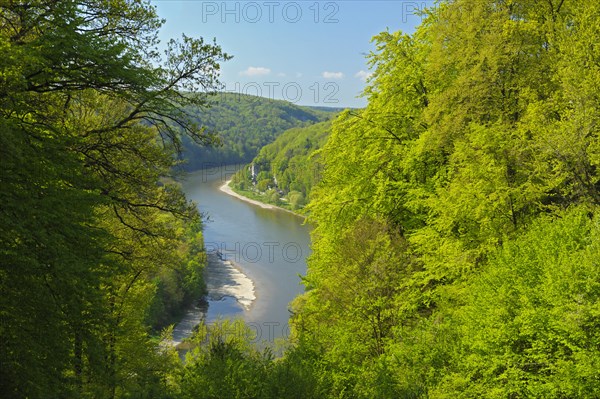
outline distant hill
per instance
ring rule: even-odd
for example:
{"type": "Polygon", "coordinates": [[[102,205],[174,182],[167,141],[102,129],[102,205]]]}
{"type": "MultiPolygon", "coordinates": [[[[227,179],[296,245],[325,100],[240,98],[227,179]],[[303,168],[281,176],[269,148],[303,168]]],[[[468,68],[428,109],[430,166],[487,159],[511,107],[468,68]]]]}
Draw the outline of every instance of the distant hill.
{"type": "Polygon", "coordinates": [[[245,168],[236,174],[232,183],[233,188],[242,194],[250,196],[262,196],[261,201],[287,207],[294,210],[301,208],[309,199],[311,189],[320,181],[322,168],[317,150],[323,147],[329,136],[331,128],[331,120],[309,126],[289,129],[279,136],[274,142],[263,147],[252,162],[252,167],[245,168]]]}
{"type": "Polygon", "coordinates": [[[329,113],[339,113],[347,109],[357,109],[355,108],[338,107],[320,106],[306,106],[306,107],[314,110],[323,111],[329,113]]]}
{"type": "Polygon", "coordinates": [[[184,137],[183,141],[184,147],[183,156],[186,161],[185,169],[194,170],[216,164],[248,163],[256,156],[262,147],[272,142],[283,132],[294,127],[303,127],[330,119],[338,109],[319,108],[298,106],[288,102],[260,97],[231,93],[221,93],[214,97],[211,103],[211,107],[198,112],[197,122],[201,125],[207,127],[208,131],[216,132],[222,141],[222,146],[214,148],[199,147],[184,137]]]}

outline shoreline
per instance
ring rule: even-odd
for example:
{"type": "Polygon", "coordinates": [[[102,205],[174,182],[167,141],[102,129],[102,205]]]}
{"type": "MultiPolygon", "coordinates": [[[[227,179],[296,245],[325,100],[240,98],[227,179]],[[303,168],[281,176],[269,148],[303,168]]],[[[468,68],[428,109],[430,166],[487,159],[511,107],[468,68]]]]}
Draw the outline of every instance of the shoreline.
{"type": "MultiPolygon", "coordinates": [[[[204,275],[207,292],[204,296],[208,306],[193,306],[187,309],[181,320],[174,325],[173,336],[169,344],[180,350],[188,349],[185,339],[191,335],[195,326],[208,319],[210,314],[209,310],[211,302],[219,302],[231,297],[239,306],[243,314],[251,309],[257,298],[255,282],[243,271],[242,267],[232,260],[220,257],[217,253],[212,251],[207,254],[207,263],[204,271],[204,275]]],[[[266,209],[284,211],[305,219],[305,216],[275,205],[264,203],[244,196],[234,191],[229,185],[232,180],[228,180],[218,187],[220,191],[247,203],[266,209]]]]}
{"type": "Polygon", "coordinates": [[[231,298],[238,303],[243,312],[250,310],[257,298],[256,295],[254,281],[244,273],[240,266],[233,261],[220,259],[216,254],[211,252],[206,255],[208,255],[206,267],[203,272],[207,291],[203,298],[206,300],[206,306],[200,305],[194,305],[186,310],[183,317],[174,325],[172,338],[166,343],[180,350],[185,350],[189,349],[184,341],[191,336],[195,327],[206,321],[209,315],[209,309],[212,302],[219,302],[227,298],[231,298]]]}
{"type": "Polygon", "coordinates": [[[264,209],[279,210],[287,212],[299,217],[305,218],[305,216],[284,208],[275,205],[269,204],[252,199],[244,196],[236,192],[230,187],[231,179],[225,182],[224,184],[219,187],[219,190],[229,195],[239,199],[242,201],[258,206],[264,209]]]}
{"type": "Polygon", "coordinates": [[[210,301],[219,301],[226,297],[234,298],[246,312],[250,309],[256,299],[256,294],[254,281],[244,273],[241,267],[231,260],[225,259],[221,259],[214,253],[208,253],[208,259],[207,266],[204,271],[207,290],[206,298],[210,301]]]}

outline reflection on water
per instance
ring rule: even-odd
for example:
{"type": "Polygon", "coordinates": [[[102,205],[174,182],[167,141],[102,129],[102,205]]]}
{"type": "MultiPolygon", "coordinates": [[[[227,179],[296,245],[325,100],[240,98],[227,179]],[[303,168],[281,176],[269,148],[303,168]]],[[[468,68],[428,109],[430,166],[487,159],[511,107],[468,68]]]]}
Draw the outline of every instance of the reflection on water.
{"type": "Polygon", "coordinates": [[[219,187],[230,179],[235,170],[233,166],[192,172],[182,184],[186,196],[198,204],[200,210],[208,219],[204,226],[204,238],[206,249],[210,251],[206,279],[209,290],[207,316],[208,323],[223,317],[241,317],[256,331],[262,340],[272,341],[278,337],[286,336],[289,331],[288,322],[290,313],[288,307],[291,300],[304,291],[298,276],[307,273],[305,260],[309,253],[309,227],[302,224],[304,219],[287,212],[260,208],[219,191],[219,187]],[[216,257],[217,250],[225,255],[224,259],[232,262],[232,268],[225,270],[223,264],[230,263],[216,257]],[[211,286],[213,294],[222,289],[217,295],[211,295],[211,286]],[[234,297],[243,298],[237,302],[234,297]],[[251,290],[248,281],[252,283],[251,290]]]}
{"type": "Polygon", "coordinates": [[[218,300],[213,300],[209,301],[209,305],[208,310],[206,316],[206,322],[210,323],[215,321],[224,315],[230,315],[242,313],[243,309],[234,297],[226,296],[218,300]]]}

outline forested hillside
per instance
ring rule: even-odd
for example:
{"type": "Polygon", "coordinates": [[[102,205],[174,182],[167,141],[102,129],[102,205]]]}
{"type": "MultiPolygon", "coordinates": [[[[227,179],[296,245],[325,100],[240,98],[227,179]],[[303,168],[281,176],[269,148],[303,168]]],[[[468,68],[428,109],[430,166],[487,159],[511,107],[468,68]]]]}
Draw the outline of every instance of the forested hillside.
{"type": "Polygon", "coordinates": [[[293,332],[276,359],[273,349],[253,347],[253,329],[239,321],[201,325],[188,344],[192,349],[183,363],[171,347],[150,336],[151,329],[169,322],[160,315],[199,294],[204,257],[198,211],[170,181],[182,133],[200,144],[212,144],[216,138],[199,128],[193,112],[207,105],[205,94],[187,95],[195,87],[217,90],[219,63],[229,58],[216,44],[186,37],[170,44],[162,65],[154,51],[160,20],[146,2],[120,1],[0,2],[0,236],[0,398],[487,398],[600,398],[600,3],[595,0],[447,0],[427,12],[414,34],[384,32],[375,37],[364,109],[345,111],[332,122],[290,131],[256,158],[270,164],[264,171],[296,191],[309,190],[308,220],[314,227],[304,293],[291,304],[293,332]],[[317,180],[303,179],[315,156],[321,169],[317,180]]]}
{"type": "Polygon", "coordinates": [[[308,220],[315,226],[305,292],[293,305],[294,339],[283,360],[273,361],[233,340],[227,357],[232,363],[222,373],[237,372],[239,384],[196,384],[207,364],[230,364],[204,354],[180,383],[185,392],[202,398],[203,389],[221,389],[232,397],[249,388],[257,397],[298,397],[298,398],[591,398],[600,396],[600,3],[593,1],[444,1],[425,15],[424,21],[413,35],[383,32],[374,39],[378,50],[370,58],[373,73],[365,93],[369,106],[360,111],[347,111],[333,122],[332,133],[319,155],[324,168],[321,183],[312,191],[308,220]],[[245,374],[232,364],[244,364],[245,374]]]}
{"type": "Polygon", "coordinates": [[[345,113],[333,123],[332,134],[321,153],[324,170],[322,183],[314,191],[308,217],[315,227],[306,283],[308,292],[296,301],[294,323],[301,349],[317,354],[314,369],[331,397],[491,397],[538,398],[595,397],[600,394],[598,312],[600,295],[599,274],[600,125],[600,4],[596,1],[456,1],[443,2],[429,13],[414,35],[384,32],[375,38],[378,51],[370,57],[373,74],[365,93],[370,102],[364,111],[345,113]]]}
{"type": "Polygon", "coordinates": [[[183,157],[186,161],[185,168],[191,170],[219,165],[245,163],[250,162],[258,153],[262,147],[274,141],[282,133],[290,128],[305,126],[329,119],[335,114],[330,110],[299,106],[285,101],[233,93],[219,93],[210,100],[208,109],[189,108],[189,110],[198,124],[204,126],[208,132],[213,132],[217,134],[221,145],[210,147],[193,145],[190,139],[183,138],[184,147],[183,157]]]}
{"type": "Polygon", "coordinates": [[[161,397],[166,391],[165,376],[176,357],[160,347],[150,332],[165,326],[184,305],[200,297],[205,287],[201,277],[205,261],[200,218],[195,205],[189,203],[171,179],[178,139],[182,133],[200,144],[210,144],[215,138],[203,133],[182,109],[186,107],[204,107],[207,95],[181,96],[181,91],[202,85],[208,92],[221,86],[216,79],[220,62],[229,58],[217,45],[186,37],[170,42],[162,64],[156,49],[156,31],[161,23],[152,7],[137,1],[94,2],[90,1],[4,1],[0,3],[0,351],[0,398],[78,398],[161,397]]]}
{"type": "Polygon", "coordinates": [[[263,147],[248,167],[241,170],[233,177],[231,185],[242,194],[255,195],[262,201],[288,207],[293,210],[299,210],[306,204],[310,197],[310,191],[320,180],[323,167],[320,161],[318,151],[326,142],[331,130],[331,122],[327,121],[301,128],[293,128],[283,133],[272,143],[263,147]]]}

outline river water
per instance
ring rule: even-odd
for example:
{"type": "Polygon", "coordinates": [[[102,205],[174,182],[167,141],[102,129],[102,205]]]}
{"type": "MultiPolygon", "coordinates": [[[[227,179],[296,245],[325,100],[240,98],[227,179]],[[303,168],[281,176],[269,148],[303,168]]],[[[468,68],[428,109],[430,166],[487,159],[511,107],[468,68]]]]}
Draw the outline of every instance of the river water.
{"type": "MultiPolygon", "coordinates": [[[[288,336],[289,303],[303,291],[299,276],[306,273],[306,258],[309,254],[309,227],[303,224],[303,218],[281,210],[265,209],[233,197],[218,189],[238,170],[239,166],[224,166],[190,173],[181,184],[188,199],[196,202],[205,217],[204,228],[205,247],[209,253],[209,264],[206,275],[210,295],[206,319],[208,323],[220,318],[241,317],[257,335],[256,342],[273,342],[275,338],[288,336]],[[254,283],[253,298],[238,301],[215,285],[231,287],[231,280],[241,281],[230,273],[237,273],[242,277],[242,283],[254,283]]],[[[186,335],[191,327],[198,322],[199,310],[191,308],[183,322],[174,329],[174,340],[178,341],[186,335]]]]}

